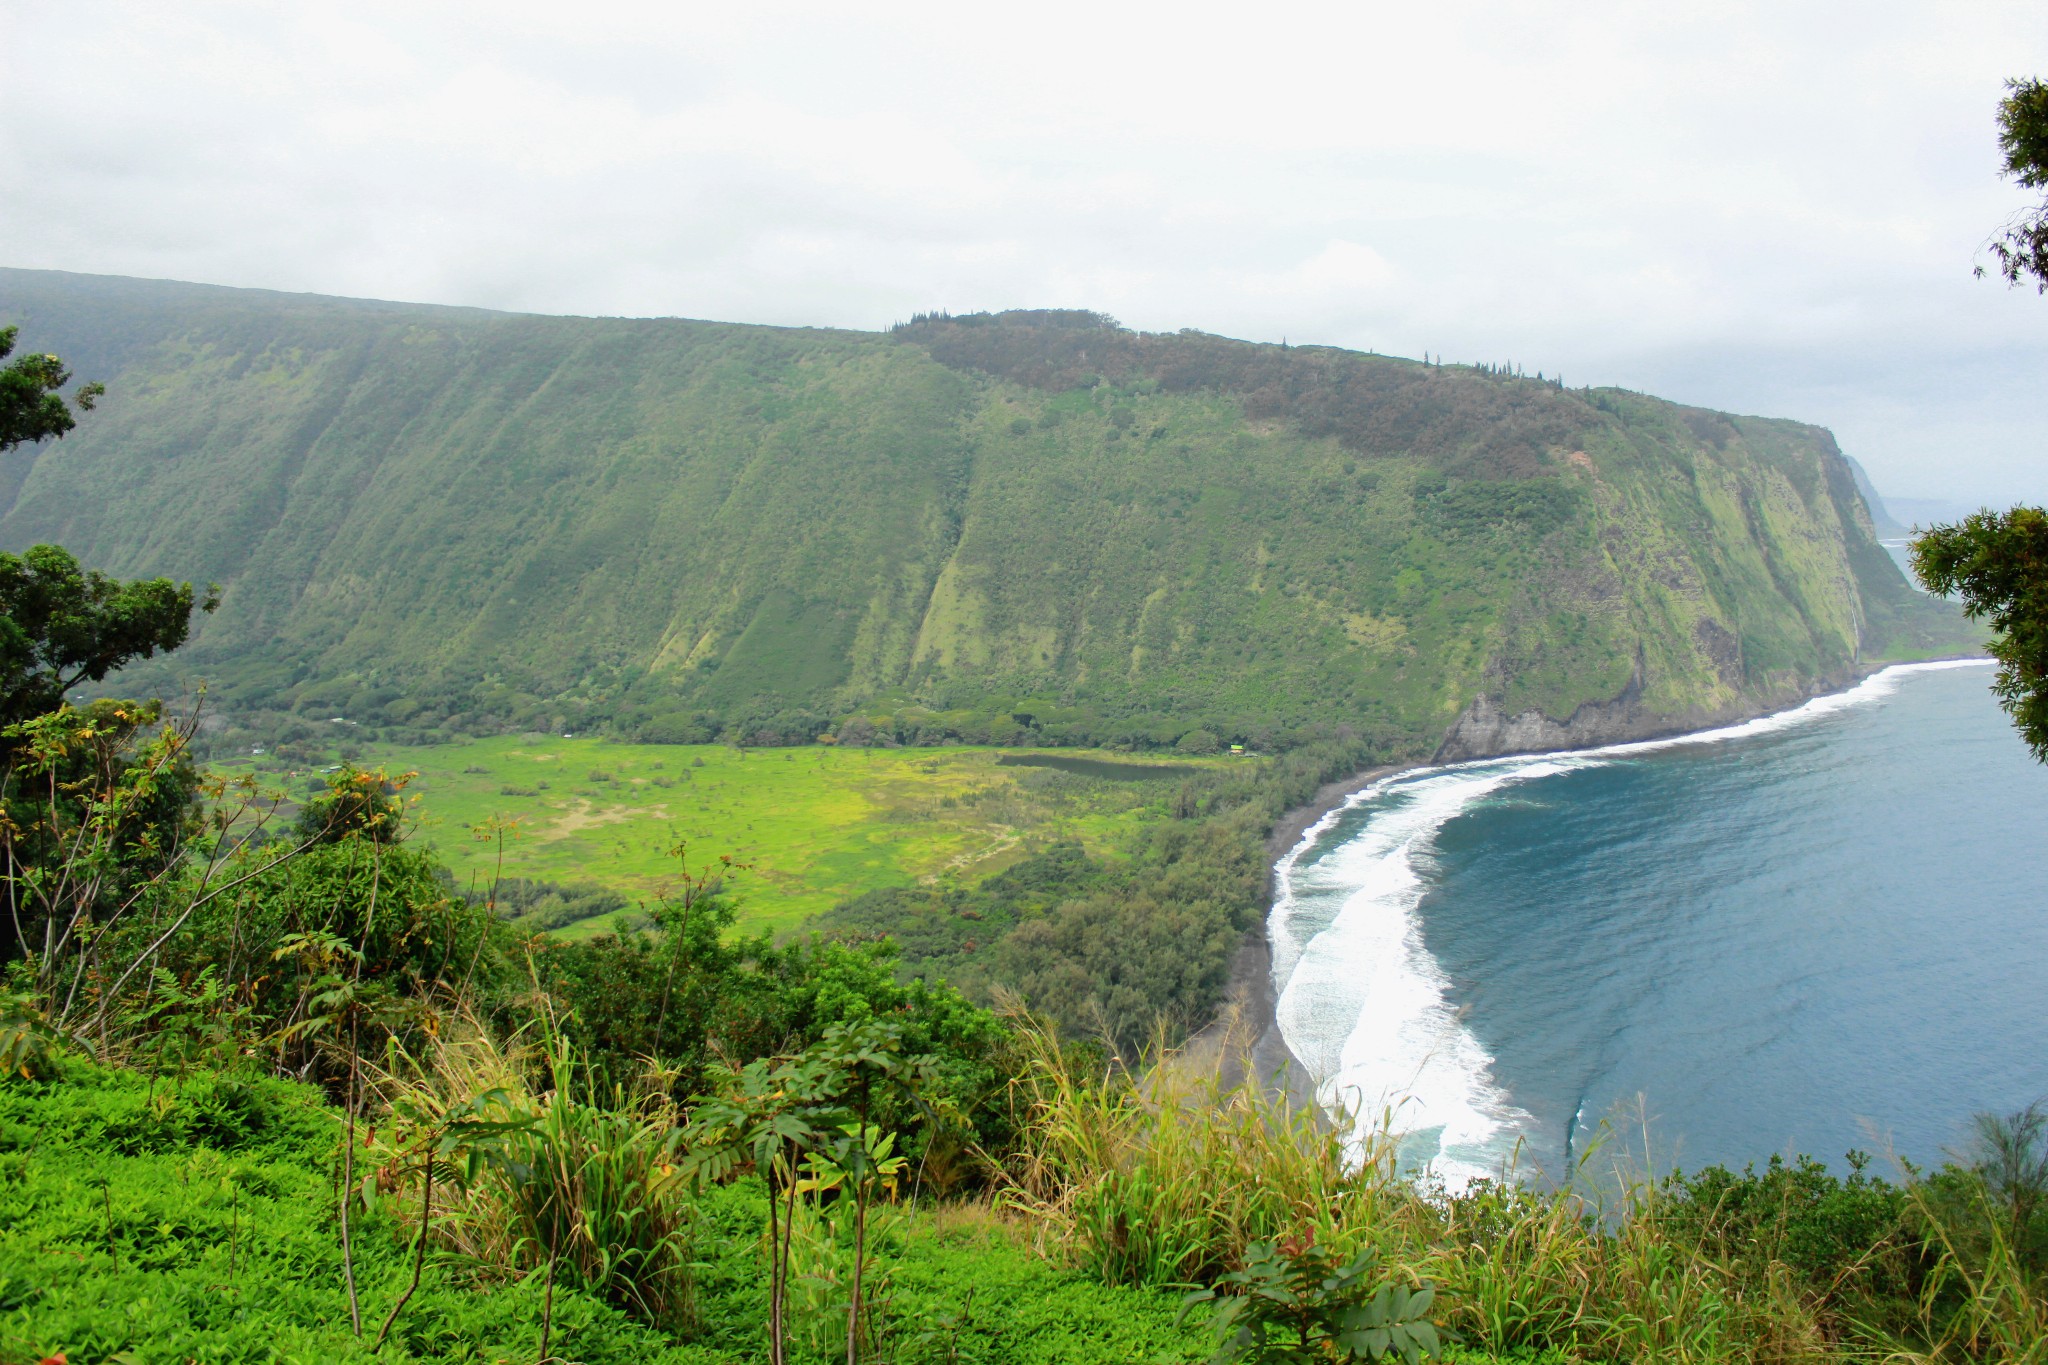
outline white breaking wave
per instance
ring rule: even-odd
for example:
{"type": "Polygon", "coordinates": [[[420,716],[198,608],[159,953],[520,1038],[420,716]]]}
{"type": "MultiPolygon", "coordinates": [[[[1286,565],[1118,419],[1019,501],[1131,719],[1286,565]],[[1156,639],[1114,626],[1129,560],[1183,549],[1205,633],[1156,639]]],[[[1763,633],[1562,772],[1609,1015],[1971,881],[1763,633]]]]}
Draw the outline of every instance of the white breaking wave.
{"type": "Polygon", "coordinates": [[[1450,981],[1425,946],[1417,909],[1428,887],[1430,844],[1443,825],[1478,799],[1511,784],[1584,766],[1568,758],[1419,771],[1379,782],[1355,799],[1386,802],[1350,841],[1307,867],[1295,866],[1306,842],[1281,865],[1281,896],[1271,922],[1277,969],[1285,959],[1286,982],[1275,1007],[1281,1033],[1316,1085],[1320,1103],[1349,1113],[1359,1138],[1390,1125],[1409,1163],[1431,1167],[1452,1185],[1497,1172],[1528,1116],[1514,1107],[1492,1076],[1492,1058],[1449,1004],[1450,981]]]}
{"type": "Polygon", "coordinates": [[[1995,660],[1984,658],[1940,660],[1892,665],[1878,671],[1845,691],[1815,697],[1795,708],[1726,727],[1650,740],[1621,743],[1572,752],[1574,757],[1610,757],[1657,751],[1690,745],[1722,742],[1782,731],[1813,720],[1882,699],[1897,690],[1901,678],[1912,673],[1994,665],[1995,660]]]}
{"type": "Polygon", "coordinates": [[[1454,1189],[1502,1172],[1531,1121],[1494,1078],[1492,1057],[1449,1003],[1450,981],[1424,945],[1418,909],[1427,889],[1435,836],[1471,804],[1511,785],[1643,753],[1773,734],[1889,695],[1908,672],[1989,665],[1989,660],[1971,659],[1895,665],[1842,692],[1819,697],[1784,712],[1717,729],[1561,753],[1481,760],[1410,770],[1372,783],[1310,827],[1276,866],[1277,897],[1269,921],[1279,1029],[1328,1110],[1350,1114],[1356,1144],[1387,1126],[1399,1142],[1405,1165],[1428,1168],[1454,1189]],[[1303,860],[1348,812],[1370,802],[1383,805],[1340,847],[1304,866],[1303,860]]]}

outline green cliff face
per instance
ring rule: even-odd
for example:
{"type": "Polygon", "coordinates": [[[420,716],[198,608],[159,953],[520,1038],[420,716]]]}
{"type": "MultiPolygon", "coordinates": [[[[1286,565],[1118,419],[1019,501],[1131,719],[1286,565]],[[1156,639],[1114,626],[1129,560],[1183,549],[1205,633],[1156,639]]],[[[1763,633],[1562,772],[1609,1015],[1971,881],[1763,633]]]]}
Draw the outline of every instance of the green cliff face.
{"type": "Polygon", "coordinates": [[[1270,744],[1309,727],[1353,726],[1404,750],[1483,750],[1513,725],[1634,734],[1777,703],[1846,677],[1870,661],[1956,648],[1959,623],[1910,589],[1876,541],[1849,467],[1825,430],[1378,356],[1125,332],[1083,313],[925,320],[887,335],[645,320],[534,317],[35,272],[0,271],[0,319],[109,387],[100,408],[69,438],[11,454],[0,471],[0,547],[53,539],[109,571],[221,581],[226,599],[175,663],[239,709],[268,707],[427,730],[573,723],[662,738],[810,732],[853,716],[907,735],[1168,742],[1194,728],[1270,744]]]}

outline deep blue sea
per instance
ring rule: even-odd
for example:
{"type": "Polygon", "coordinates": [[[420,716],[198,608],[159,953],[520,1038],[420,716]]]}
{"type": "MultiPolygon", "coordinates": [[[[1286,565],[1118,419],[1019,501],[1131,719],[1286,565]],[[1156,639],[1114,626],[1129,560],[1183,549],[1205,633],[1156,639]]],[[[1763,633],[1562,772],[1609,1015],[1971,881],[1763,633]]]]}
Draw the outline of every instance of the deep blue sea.
{"type": "Polygon", "coordinates": [[[1973,1111],[2017,1108],[2048,1093],[2048,769],[2032,761],[1989,691],[1989,667],[1909,666],[1782,715],[1688,739],[1412,771],[1369,790],[1308,835],[1282,868],[1272,926],[1281,1031],[1326,1098],[1400,1134],[1404,1159],[1431,1165],[1453,1183],[1496,1171],[1519,1147],[1522,1171],[1560,1178],[1608,1119],[1656,1169],[1807,1153],[1837,1165],[1850,1148],[1931,1163],[1962,1143],[1973,1111]]]}

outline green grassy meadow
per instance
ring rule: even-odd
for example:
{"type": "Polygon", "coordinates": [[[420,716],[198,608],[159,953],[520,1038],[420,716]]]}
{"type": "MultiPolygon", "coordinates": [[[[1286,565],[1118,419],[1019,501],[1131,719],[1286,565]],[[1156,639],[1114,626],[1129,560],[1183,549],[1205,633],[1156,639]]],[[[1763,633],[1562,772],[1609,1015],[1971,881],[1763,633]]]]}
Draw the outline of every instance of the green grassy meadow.
{"type": "MultiPolygon", "coordinates": [[[[1251,760],[1147,756],[1140,764],[1116,755],[1060,749],[1058,759],[1118,762],[1147,777],[1112,781],[1050,768],[998,762],[1034,752],[987,748],[841,749],[825,745],[745,751],[722,745],[654,745],[528,734],[433,746],[365,745],[356,762],[414,776],[407,787],[419,840],[434,846],[463,886],[487,887],[494,875],[560,882],[590,881],[635,898],[654,896],[675,882],[679,864],[669,851],[686,842],[691,869],[727,853],[748,867],[734,882],[743,925],[783,931],[853,895],[888,886],[979,881],[1056,839],[1077,839],[1092,852],[1115,852],[1136,823],[1163,816],[1178,785],[1174,773],[1251,760]]],[[[266,774],[302,792],[311,774],[295,769],[266,774]]],[[[562,932],[597,932],[603,922],[585,921],[562,932]]],[[[217,767],[248,770],[247,758],[217,767]]]]}

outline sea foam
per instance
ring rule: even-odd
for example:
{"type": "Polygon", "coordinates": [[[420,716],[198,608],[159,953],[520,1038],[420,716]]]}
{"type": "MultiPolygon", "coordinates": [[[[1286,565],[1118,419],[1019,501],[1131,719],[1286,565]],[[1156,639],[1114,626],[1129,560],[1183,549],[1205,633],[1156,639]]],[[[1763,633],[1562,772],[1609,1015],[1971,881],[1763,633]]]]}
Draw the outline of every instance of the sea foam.
{"type": "Polygon", "coordinates": [[[1419,907],[1431,884],[1435,838],[1447,823],[1474,804],[1516,784],[1658,751],[1764,736],[1880,700],[1910,672],[1986,665],[1986,659],[1895,665],[1842,692],[1818,697],[1787,711],[1716,729],[1561,753],[1480,760],[1406,771],[1370,784],[1309,828],[1276,866],[1276,899],[1269,921],[1279,1029],[1326,1109],[1349,1116],[1356,1152],[1368,1135],[1384,1130],[1395,1137],[1404,1167],[1428,1170],[1453,1189],[1503,1174],[1531,1122],[1493,1075],[1494,1059],[1450,1003],[1451,983],[1424,943],[1419,907]],[[1349,831],[1340,846],[1326,849],[1324,840],[1342,825],[1349,831]]]}

